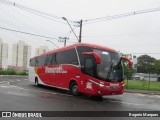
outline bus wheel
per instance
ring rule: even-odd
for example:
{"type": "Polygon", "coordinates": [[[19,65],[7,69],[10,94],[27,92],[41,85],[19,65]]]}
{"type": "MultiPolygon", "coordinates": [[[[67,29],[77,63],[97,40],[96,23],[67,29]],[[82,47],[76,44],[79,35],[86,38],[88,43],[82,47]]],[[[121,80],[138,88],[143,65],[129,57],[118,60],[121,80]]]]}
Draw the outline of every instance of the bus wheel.
{"type": "Polygon", "coordinates": [[[77,96],[79,94],[78,87],[77,83],[76,82],[72,82],[70,86],[70,90],[72,94],[72,95],[77,96]]]}
{"type": "Polygon", "coordinates": [[[38,86],[39,86],[38,79],[36,76],[35,81],[35,85],[38,86]]]}

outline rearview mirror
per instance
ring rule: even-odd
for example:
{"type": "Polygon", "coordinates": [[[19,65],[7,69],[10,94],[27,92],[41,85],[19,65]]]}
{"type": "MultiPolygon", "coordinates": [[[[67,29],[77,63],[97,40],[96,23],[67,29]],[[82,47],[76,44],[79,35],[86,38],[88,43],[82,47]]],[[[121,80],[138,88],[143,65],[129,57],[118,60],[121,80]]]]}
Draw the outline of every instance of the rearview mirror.
{"type": "Polygon", "coordinates": [[[81,54],[86,55],[91,55],[95,57],[96,63],[96,64],[100,64],[100,54],[99,54],[95,52],[84,52],[81,54]]]}
{"type": "Polygon", "coordinates": [[[129,69],[130,68],[132,68],[133,64],[131,60],[129,58],[125,57],[121,57],[121,59],[128,62],[129,69]]]}

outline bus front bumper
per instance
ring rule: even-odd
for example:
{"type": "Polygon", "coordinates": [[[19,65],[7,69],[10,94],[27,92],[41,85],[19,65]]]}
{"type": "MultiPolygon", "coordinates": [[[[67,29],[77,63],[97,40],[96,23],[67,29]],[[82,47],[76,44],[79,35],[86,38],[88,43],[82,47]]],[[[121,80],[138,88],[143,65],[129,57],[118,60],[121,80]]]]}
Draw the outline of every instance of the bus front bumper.
{"type": "Polygon", "coordinates": [[[95,96],[99,96],[110,95],[116,95],[123,94],[124,90],[124,84],[118,83],[110,83],[110,85],[107,85],[95,82],[96,81],[89,80],[86,84],[85,92],[86,90],[86,92],[95,96]]]}

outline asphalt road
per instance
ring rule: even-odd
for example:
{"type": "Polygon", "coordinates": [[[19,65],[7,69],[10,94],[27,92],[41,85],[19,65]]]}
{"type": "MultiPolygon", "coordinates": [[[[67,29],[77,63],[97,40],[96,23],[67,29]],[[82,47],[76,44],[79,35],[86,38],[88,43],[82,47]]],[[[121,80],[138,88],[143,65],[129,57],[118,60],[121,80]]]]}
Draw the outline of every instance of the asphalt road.
{"type": "MultiPolygon", "coordinates": [[[[156,95],[147,95],[131,93],[125,93],[122,95],[104,96],[103,99],[94,98],[86,95],[82,95],[77,97],[70,95],[65,91],[53,88],[47,87],[42,86],[38,87],[29,82],[27,78],[1,78],[0,81],[0,111],[95,111],[95,113],[101,111],[152,111],[160,111],[160,96],[156,95]]],[[[103,120],[113,119],[117,120],[116,115],[114,116],[116,117],[106,117],[108,118],[102,117],[69,117],[58,117],[46,118],[49,119],[66,119],[70,120],[71,118],[75,120],[78,119],[78,120],[87,119],[105,119],[103,120]]],[[[128,120],[129,119],[133,120],[136,119],[144,120],[148,119],[159,120],[160,116],[159,118],[147,118],[141,117],[137,118],[133,117],[121,117],[117,119],[124,119],[128,120]]],[[[22,118],[25,119],[38,119],[36,118],[22,118]]],[[[17,119],[23,119],[21,118],[14,118],[17,119]]],[[[77,113],[81,115],[81,112],[77,113]]],[[[5,118],[0,118],[1,119],[7,119],[5,118]]],[[[12,118],[6,118],[9,119],[14,119],[12,118]]],[[[45,119],[43,118],[37,118],[40,119],[45,119]]]]}

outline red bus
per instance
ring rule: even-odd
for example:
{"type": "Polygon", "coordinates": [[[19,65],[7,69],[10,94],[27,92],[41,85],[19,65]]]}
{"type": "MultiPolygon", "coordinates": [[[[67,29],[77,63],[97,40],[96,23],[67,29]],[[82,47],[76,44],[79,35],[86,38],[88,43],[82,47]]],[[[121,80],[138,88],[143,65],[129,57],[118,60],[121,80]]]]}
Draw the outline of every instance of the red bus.
{"type": "Polygon", "coordinates": [[[130,63],[128,64],[131,65],[131,61],[129,59],[120,57],[119,53],[115,50],[110,48],[97,45],[93,44],[82,43],[79,43],[57,49],[43,54],[30,59],[29,78],[29,80],[33,82],[38,86],[39,84],[58,88],[68,90],[74,95],[78,95],[80,93],[89,94],[95,96],[99,96],[117,94],[123,94],[124,88],[124,74],[122,62],[122,59],[126,60],[130,63]]]}

